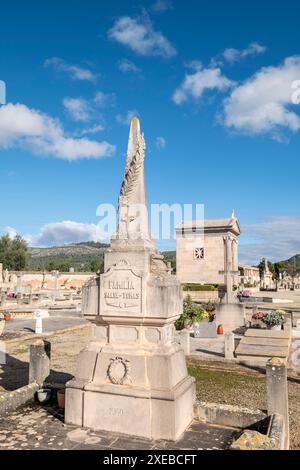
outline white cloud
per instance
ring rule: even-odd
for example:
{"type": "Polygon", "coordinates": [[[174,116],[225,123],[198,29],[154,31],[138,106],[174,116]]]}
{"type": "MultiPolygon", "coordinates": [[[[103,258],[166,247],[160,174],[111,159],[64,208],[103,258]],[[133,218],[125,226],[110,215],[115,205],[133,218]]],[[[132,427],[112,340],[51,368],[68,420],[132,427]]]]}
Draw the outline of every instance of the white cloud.
{"type": "Polygon", "coordinates": [[[17,236],[17,232],[15,228],[8,226],[4,228],[4,233],[10,237],[12,239],[13,239],[17,236]]]}
{"type": "Polygon", "coordinates": [[[59,120],[54,119],[47,115],[37,110],[29,108],[22,104],[14,104],[10,103],[0,108],[0,149],[19,148],[25,148],[40,156],[53,156],[57,158],[71,161],[83,158],[99,158],[112,155],[115,150],[114,146],[105,141],[101,142],[84,138],[76,139],[67,136],[59,120]]]}
{"type": "Polygon", "coordinates": [[[91,127],[82,130],[78,133],[82,136],[84,135],[95,134],[104,131],[105,127],[103,125],[99,124],[100,125],[95,125],[91,127]]]}
{"type": "Polygon", "coordinates": [[[95,105],[99,107],[112,106],[115,104],[116,96],[114,93],[105,93],[101,91],[98,91],[95,95],[94,99],[93,101],[95,105]]]}
{"type": "Polygon", "coordinates": [[[67,97],[63,99],[63,104],[71,118],[75,121],[84,122],[90,120],[91,116],[88,103],[86,99],[80,98],[71,98],[67,97]]]}
{"type": "Polygon", "coordinates": [[[240,260],[245,263],[254,264],[258,264],[263,257],[267,257],[272,262],[285,260],[300,252],[300,218],[283,216],[279,216],[270,218],[263,222],[255,224],[251,224],[242,226],[243,234],[239,247],[240,260]]]}
{"type": "Polygon", "coordinates": [[[78,243],[84,241],[101,241],[101,234],[97,225],[93,224],[87,224],[71,221],[62,221],[47,224],[42,227],[39,234],[32,238],[32,244],[36,246],[53,246],[74,243],[78,243]]]}
{"type": "Polygon", "coordinates": [[[52,66],[56,71],[63,72],[68,74],[72,80],[86,81],[95,82],[97,79],[97,75],[90,70],[86,68],[81,67],[77,65],[67,63],[61,58],[54,57],[46,60],[43,64],[47,67],[52,66]]]}
{"type": "Polygon", "coordinates": [[[279,67],[267,67],[263,68],[254,75],[232,91],[231,95],[224,101],[224,122],[225,126],[244,133],[255,134],[272,133],[274,138],[279,138],[280,134],[280,129],[285,128],[296,133],[300,128],[300,117],[292,109],[292,98],[293,94],[292,85],[295,80],[299,79],[300,75],[300,56],[288,57],[279,67]]]}
{"type": "Polygon", "coordinates": [[[99,120],[99,115],[98,108],[104,108],[105,106],[109,106],[114,105],[115,101],[115,94],[105,93],[99,90],[95,95],[93,99],[89,100],[85,99],[81,97],[73,98],[67,97],[63,99],[63,104],[69,115],[74,121],[81,122],[86,122],[91,120],[95,118],[99,120]]]}
{"type": "Polygon", "coordinates": [[[137,116],[139,115],[138,111],[134,110],[129,110],[126,115],[118,114],[117,113],[116,120],[119,124],[128,125],[130,124],[132,118],[137,116]]]}
{"type": "MultiPolygon", "coordinates": [[[[21,235],[27,242],[31,246],[49,247],[50,246],[60,246],[65,244],[78,243],[88,241],[107,241],[106,234],[101,233],[101,228],[95,224],[82,223],[74,221],[67,220],[45,224],[41,227],[38,234],[33,234],[21,235]]],[[[19,232],[14,228],[10,227],[6,227],[3,233],[8,233],[11,238],[14,238],[19,232]]]]}
{"type": "Polygon", "coordinates": [[[166,141],[164,137],[158,136],[156,139],[156,146],[159,150],[164,149],[166,145],[166,141]]]}
{"type": "Polygon", "coordinates": [[[250,56],[254,56],[265,53],[265,52],[267,48],[263,46],[256,42],[252,42],[246,49],[240,50],[233,48],[227,48],[223,53],[223,55],[224,59],[230,63],[233,63],[241,60],[250,56]]]}
{"type": "Polygon", "coordinates": [[[126,16],[123,16],[118,19],[108,33],[109,38],[118,42],[128,47],[138,54],[145,56],[159,56],[167,58],[173,57],[176,53],[175,49],[167,38],[160,32],[154,30],[149,18],[137,19],[126,16]]]}
{"type": "Polygon", "coordinates": [[[154,4],[152,6],[152,10],[155,12],[163,12],[169,10],[171,10],[173,7],[172,2],[169,0],[156,0],[154,4]]]}
{"type": "MultiPolygon", "coordinates": [[[[8,226],[4,228],[4,234],[8,235],[11,239],[13,239],[19,234],[15,228],[8,226]]],[[[28,234],[27,235],[23,235],[22,238],[29,244],[30,244],[32,240],[32,236],[28,234]]]]}
{"type": "Polygon", "coordinates": [[[135,73],[139,73],[141,70],[131,61],[127,59],[123,59],[118,62],[118,66],[121,71],[125,73],[131,72],[135,73]]]}
{"type": "Polygon", "coordinates": [[[194,73],[186,74],[183,82],[175,91],[172,98],[175,103],[179,105],[186,101],[190,98],[195,99],[200,99],[206,90],[217,90],[221,91],[227,89],[233,85],[233,82],[223,75],[220,68],[201,68],[201,63],[194,61],[193,65],[196,69],[194,73]]]}

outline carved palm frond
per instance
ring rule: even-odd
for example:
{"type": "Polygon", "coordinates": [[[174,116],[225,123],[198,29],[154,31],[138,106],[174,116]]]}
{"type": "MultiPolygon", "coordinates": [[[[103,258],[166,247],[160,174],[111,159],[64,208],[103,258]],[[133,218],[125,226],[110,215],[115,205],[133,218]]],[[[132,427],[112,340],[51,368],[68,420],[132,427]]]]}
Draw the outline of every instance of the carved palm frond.
{"type": "Polygon", "coordinates": [[[126,170],[124,179],[121,187],[120,194],[122,196],[130,197],[136,186],[136,184],[142,171],[144,159],[144,154],[143,143],[140,143],[137,148],[136,152],[131,161],[129,166],[126,170]]]}

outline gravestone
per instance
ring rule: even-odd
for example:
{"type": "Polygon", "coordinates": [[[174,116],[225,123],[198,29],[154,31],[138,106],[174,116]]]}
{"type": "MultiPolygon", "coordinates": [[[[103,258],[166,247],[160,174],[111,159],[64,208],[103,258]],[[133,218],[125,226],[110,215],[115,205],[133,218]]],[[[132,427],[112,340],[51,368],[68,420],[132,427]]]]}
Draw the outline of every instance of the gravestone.
{"type": "Polygon", "coordinates": [[[174,336],[174,324],[182,312],[182,293],[180,283],[170,272],[162,257],[157,251],[149,233],[144,174],[145,143],[138,119],[132,118],[126,162],[125,174],[119,197],[118,228],[104,257],[104,273],[100,277],[99,314],[95,316],[95,333],[88,346],[79,356],[77,371],[73,380],[67,383],[65,419],[67,423],[97,430],[106,430],[155,439],[176,440],[192,422],[195,391],[194,379],[188,376],[183,349],[176,342],[174,336]]]}

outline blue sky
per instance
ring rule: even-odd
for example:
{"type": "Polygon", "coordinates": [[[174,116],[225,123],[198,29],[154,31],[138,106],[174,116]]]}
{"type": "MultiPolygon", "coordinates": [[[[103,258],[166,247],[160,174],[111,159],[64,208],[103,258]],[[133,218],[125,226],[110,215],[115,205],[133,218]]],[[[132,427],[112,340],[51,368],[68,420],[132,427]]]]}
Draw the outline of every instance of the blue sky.
{"type": "MultiPolygon", "coordinates": [[[[95,238],[96,208],[101,203],[115,204],[122,179],[128,134],[128,118],[135,113],[139,115],[147,143],[146,174],[149,203],[204,203],[206,218],[228,217],[234,207],[243,229],[240,246],[241,260],[255,264],[263,255],[275,260],[287,258],[300,250],[299,172],[300,114],[299,96],[300,80],[299,19],[300,7],[294,0],[262,1],[155,0],[143,1],[44,0],[44,2],[13,0],[1,6],[0,51],[0,78],[7,86],[7,104],[0,106],[0,232],[20,233],[36,245],[58,244],[95,238]]],[[[160,248],[171,249],[175,244],[162,242],[160,248]]]]}

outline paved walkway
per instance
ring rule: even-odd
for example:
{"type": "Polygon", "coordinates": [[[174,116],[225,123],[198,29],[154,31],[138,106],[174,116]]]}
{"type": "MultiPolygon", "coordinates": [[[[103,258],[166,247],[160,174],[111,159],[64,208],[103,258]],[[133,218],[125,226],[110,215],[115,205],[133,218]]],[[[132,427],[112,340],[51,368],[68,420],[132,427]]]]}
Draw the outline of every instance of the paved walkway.
{"type": "Polygon", "coordinates": [[[233,429],[207,425],[198,422],[193,424],[180,440],[175,443],[167,441],[155,441],[106,432],[94,432],[65,425],[63,421],[63,416],[59,410],[48,407],[43,408],[38,405],[30,405],[22,408],[0,419],[0,450],[80,450],[136,450],[140,449],[147,450],[151,449],[162,450],[225,450],[229,446],[236,431],[233,429]]]}
{"type": "MultiPolygon", "coordinates": [[[[88,324],[88,321],[82,318],[70,317],[49,317],[43,319],[43,332],[49,332],[61,330],[67,328],[84,324],[88,324]]],[[[5,323],[5,328],[4,333],[15,332],[30,333],[35,332],[35,320],[29,319],[14,319],[5,323]]]]}

